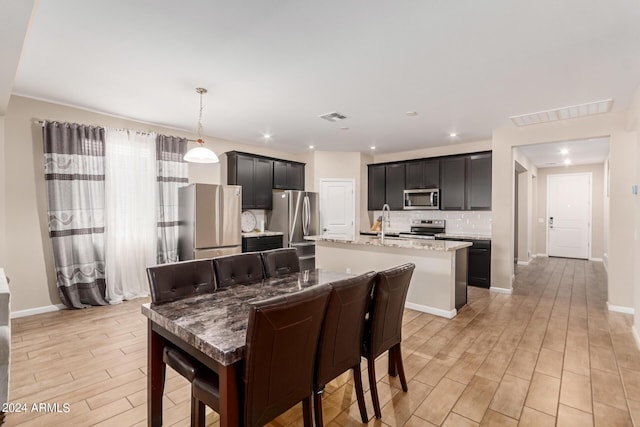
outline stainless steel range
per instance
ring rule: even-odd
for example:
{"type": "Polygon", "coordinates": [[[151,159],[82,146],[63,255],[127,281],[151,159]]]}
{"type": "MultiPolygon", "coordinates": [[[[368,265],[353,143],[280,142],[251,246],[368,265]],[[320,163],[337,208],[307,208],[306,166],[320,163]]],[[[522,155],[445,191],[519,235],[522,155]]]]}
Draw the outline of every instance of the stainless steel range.
{"type": "Polygon", "coordinates": [[[412,219],[410,223],[411,227],[410,232],[400,232],[399,237],[410,239],[418,239],[435,240],[435,235],[440,234],[445,232],[445,228],[446,220],[417,219],[412,219]]]}

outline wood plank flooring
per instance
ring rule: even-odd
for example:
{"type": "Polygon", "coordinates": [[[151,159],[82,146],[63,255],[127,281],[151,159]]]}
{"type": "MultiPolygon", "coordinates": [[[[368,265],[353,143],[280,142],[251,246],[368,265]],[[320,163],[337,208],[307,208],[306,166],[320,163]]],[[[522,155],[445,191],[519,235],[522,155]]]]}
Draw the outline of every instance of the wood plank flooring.
{"type": "MultiPolygon", "coordinates": [[[[409,392],[402,393],[398,379],[381,376],[378,385],[383,415],[381,420],[370,419],[369,424],[384,426],[517,426],[613,426],[640,425],[640,356],[631,334],[632,316],[609,312],[606,308],[606,275],[601,263],[553,258],[538,258],[527,267],[518,267],[513,295],[498,294],[476,288],[469,288],[469,303],[452,321],[407,309],[404,318],[402,347],[409,392]]],[[[12,323],[12,349],[10,399],[12,403],[47,403],[70,404],[70,412],[21,412],[8,414],[6,424],[10,426],[85,425],[146,426],[146,319],[140,313],[141,299],[119,305],[75,311],[64,311],[16,319],[12,323]]],[[[331,426],[361,425],[352,380],[348,373],[328,385],[323,400],[325,424],[331,426]]],[[[164,421],[167,426],[189,426],[189,383],[169,368],[164,401],[164,421]]],[[[301,409],[299,405],[273,421],[272,426],[302,426],[301,409]]],[[[384,374],[387,361],[384,357],[377,361],[377,374],[384,374]]],[[[368,412],[373,415],[365,372],[368,412]]],[[[207,416],[209,425],[217,425],[217,414],[207,416]]]]}

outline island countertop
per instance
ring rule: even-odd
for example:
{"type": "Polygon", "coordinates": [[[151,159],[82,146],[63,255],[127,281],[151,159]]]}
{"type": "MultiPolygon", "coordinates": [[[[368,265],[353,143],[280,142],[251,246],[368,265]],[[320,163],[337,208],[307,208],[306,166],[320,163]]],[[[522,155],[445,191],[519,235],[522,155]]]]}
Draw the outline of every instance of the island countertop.
{"type": "Polygon", "coordinates": [[[393,238],[386,238],[382,243],[379,237],[367,236],[358,236],[353,240],[344,240],[327,238],[320,236],[306,236],[305,240],[339,243],[350,245],[357,245],[383,247],[411,249],[430,251],[449,252],[473,246],[471,242],[459,241],[435,240],[416,240],[393,238]]]}

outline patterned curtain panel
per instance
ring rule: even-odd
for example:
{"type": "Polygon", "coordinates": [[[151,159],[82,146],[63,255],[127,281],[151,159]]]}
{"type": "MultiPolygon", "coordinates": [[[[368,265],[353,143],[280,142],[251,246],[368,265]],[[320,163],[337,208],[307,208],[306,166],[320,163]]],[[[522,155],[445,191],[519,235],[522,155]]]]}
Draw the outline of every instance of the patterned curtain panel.
{"type": "Polygon", "coordinates": [[[48,212],[49,234],[52,242],[58,290],[62,303],[71,308],[83,308],[89,305],[107,305],[105,298],[104,203],[105,199],[104,186],[104,128],[65,123],[46,122],[43,127],[46,190],[48,202],[48,212]]]}
{"type": "Polygon", "coordinates": [[[187,150],[187,139],[158,135],[156,146],[158,197],[157,215],[158,221],[158,245],[157,262],[160,264],[178,261],[178,188],[188,183],[188,170],[187,165],[183,158],[187,150]]]}

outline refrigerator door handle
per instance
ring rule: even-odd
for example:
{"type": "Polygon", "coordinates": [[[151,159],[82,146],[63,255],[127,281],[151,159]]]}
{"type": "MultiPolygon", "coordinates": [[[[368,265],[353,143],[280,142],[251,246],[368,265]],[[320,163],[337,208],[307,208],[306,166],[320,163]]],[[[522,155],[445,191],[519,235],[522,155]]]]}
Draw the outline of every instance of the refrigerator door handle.
{"type": "Polygon", "coordinates": [[[309,234],[310,216],[310,203],[308,195],[305,194],[303,202],[303,215],[304,213],[303,222],[303,235],[306,236],[309,234]]]}

